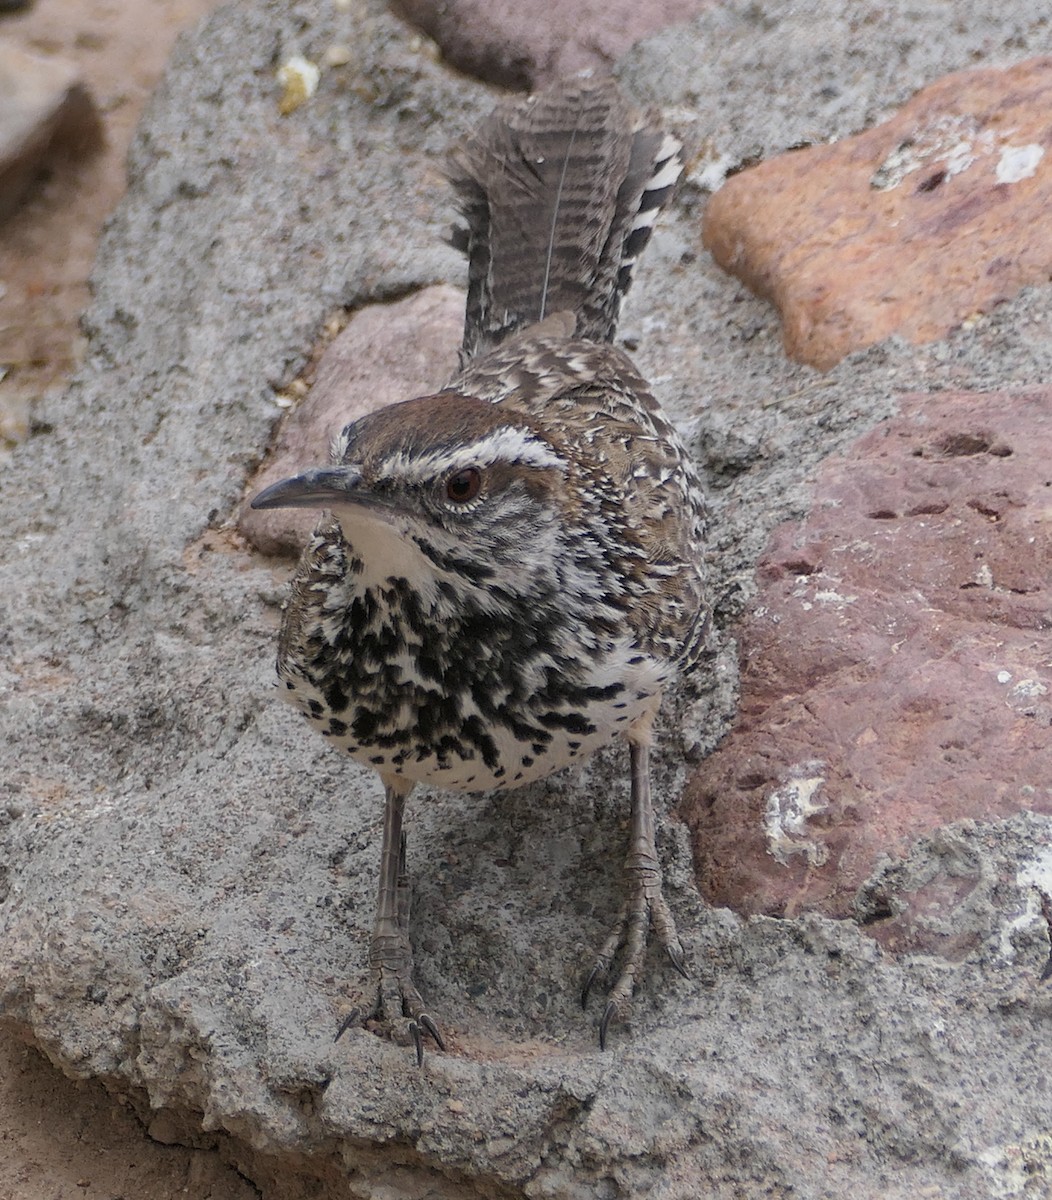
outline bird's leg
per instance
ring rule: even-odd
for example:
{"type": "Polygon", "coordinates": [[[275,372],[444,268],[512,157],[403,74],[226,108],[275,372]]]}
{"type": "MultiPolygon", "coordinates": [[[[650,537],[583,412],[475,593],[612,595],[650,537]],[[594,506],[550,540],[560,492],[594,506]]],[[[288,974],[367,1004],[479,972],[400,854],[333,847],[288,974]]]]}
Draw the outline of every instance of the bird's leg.
{"type": "MultiPolygon", "coordinates": [[[[441,1050],[446,1047],[436,1024],[426,1011],[422,998],[413,981],[413,962],[409,931],[411,888],[406,863],[406,838],[402,828],[404,807],[411,786],[400,780],[389,782],[385,780],[385,806],[376,917],[369,953],[369,963],[375,982],[375,1003],[365,1017],[376,1016],[389,1025],[399,1017],[409,1017],[409,1031],[413,1039],[418,1063],[423,1060],[423,1036],[430,1035],[441,1050]]],[[[360,1017],[357,1009],[342,1026],[341,1031],[360,1017]]]]}
{"type": "Polygon", "coordinates": [[[619,973],[610,991],[599,1029],[600,1047],[605,1048],[607,1030],[611,1020],[625,1011],[642,972],[651,926],[677,971],[686,976],[685,960],[672,915],[662,891],[662,874],[655,843],[655,822],[650,787],[648,739],[631,742],[631,788],[632,806],[630,843],[625,865],[628,878],[628,893],[619,913],[616,927],[599,952],[582,992],[582,1004],[586,1004],[591,987],[598,979],[606,977],[619,951],[623,949],[619,973]]]}

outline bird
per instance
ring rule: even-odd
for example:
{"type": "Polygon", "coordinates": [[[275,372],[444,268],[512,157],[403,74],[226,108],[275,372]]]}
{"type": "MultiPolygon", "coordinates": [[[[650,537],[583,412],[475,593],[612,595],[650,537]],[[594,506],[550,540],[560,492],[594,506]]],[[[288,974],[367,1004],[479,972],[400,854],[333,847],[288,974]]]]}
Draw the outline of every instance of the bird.
{"type": "Polygon", "coordinates": [[[610,1023],[628,1013],[652,933],[678,971],[687,975],[684,952],[662,885],[649,767],[654,722],[663,695],[704,653],[710,619],[703,566],[706,514],[702,487],[685,445],[627,354],[612,343],[637,260],[682,171],[682,148],[653,111],[634,106],[611,76],[570,78],[528,97],[504,100],[451,155],[447,172],[460,216],[452,240],[468,259],[464,333],[458,368],[441,391],[390,405],[348,424],[334,438],[329,461],[269,486],[251,500],[252,508],[303,507],[325,509],[292,580],[279,636],[277,672],[283,694],[331,744],[377,773],[385,795],[376,916],[369,952],[371,1002],[350,1020],[375,1018],[387,1028],[406,1020],[421,1063],[425,1037],[445,1051],[444,1035],[414,983],[403,814],[413,786],[472,792],[518,788],[580,761],[613,741],[628,743],[631,814],[624,903],[585,980],[582,1005],[600,980],[610,984],[597,1032],[605,1049],[610,1023]]]}

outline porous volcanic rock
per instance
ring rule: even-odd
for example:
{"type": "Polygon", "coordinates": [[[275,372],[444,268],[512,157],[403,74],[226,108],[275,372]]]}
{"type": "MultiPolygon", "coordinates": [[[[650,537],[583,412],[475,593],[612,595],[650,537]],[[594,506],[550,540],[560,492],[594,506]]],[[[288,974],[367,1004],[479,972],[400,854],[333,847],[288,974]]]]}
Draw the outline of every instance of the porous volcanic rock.
{"type": "Polygon", "coordinates": [[[731,177],[712,199],[704,219],[703,241],[718,263],[778,306],[787,353],[824,370],[850,353],[896,333],[918,343],[936,340],[962,322],[1052,275],[1052,232],[1046,219],[1052,194],[1052,58],[1042,56],[1005,69],[968,70],[948,75],[922,90],[891,119],[856,136],[779,155],[731,177]]]}
{"type": "Polygon", "coordinates": [[[694,775],[685,792],[682,812],[693,830],[702,889],[710,900],[745,913],[850,915],[857,890],[884,855],[902,855],[919,836],[961,819],[992,820],[1028,810],[1052,815],[1052,676],[1048,636],[1052,626],[1052,390],[1013,393],[912,395],[903,399],[899,414],[820,466],[807,518],[778,527],[759,563],[760,590],[740,630],[742,665],[740,711],[732,733],[694,775]]]}

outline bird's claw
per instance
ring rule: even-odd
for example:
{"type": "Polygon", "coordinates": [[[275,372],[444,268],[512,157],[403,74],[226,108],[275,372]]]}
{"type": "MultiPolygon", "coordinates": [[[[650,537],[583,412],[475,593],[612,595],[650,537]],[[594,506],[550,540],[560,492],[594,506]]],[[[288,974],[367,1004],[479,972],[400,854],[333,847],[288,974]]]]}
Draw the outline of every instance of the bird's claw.
{"type": "Polygon", "coordinates": [[[586,1009],[590,993],[592,988],[596,982],[604,972],[598,961],[592,968],[582,988],[580,999],[582,1009],[586,1009]]]}
{"type": "Polygon", "coordinates": [[[682,947],[677,944],[666,944],[664,948],[669,959],[673,967],[682,978],[689,980],[691,976],[690,972],[686,964],[685,957],[682,947]]]}
{"type": "MultiPolygon", "coordinates": [[[[413,1043],[417,1065],[422,1067],[424,1056],[424,1036],[431,1038],[439,1050],[445,1051],[447,1047],[439,1027],[430,1015],[422,1011],[415,1011],[410,997],[404,997],[401,1016],[409,1018],[407,1029],[413,1043]]],[[[353,1007],[341,1021],[333,1038],[335,1043],[352,1027],[374,1021],[382,1027],[375,1032],[393,1031],[398,1022],[387,1017],[382,997],[378,994],[376,1003],[366,1012],[359,1006],[353,1007]]]]}
{"type": "Polygon", "coordinates": [[[415,1019],[411,1019],[409,1025],[409,1031],[413,1039],[418,1067],[422,1066],[424,1056],[423,1037],[424,1033],[428,1034],[434,1041],[440,1050],[445,1051],[446,1047],[438,1026],[428,1014],[420,1013],[415,1019]]]}
{"type": "Polygon", "coordinates": [[[639,886],[635,894],[621,909],[614,931],[600,950],[583,986],[581,994],[582,1007],[586,1007],[592,990],[598,980],[607,976],[617,957],[621,956],[620,970],[609,992],[609,997],[598,1027],[600,1048],[605,1050],[609,1027],[612,1021],[627,1010],[637,983],[642,978],[645,955],[651,930],[664,949],[674,969],[685,979],[690,979],[685,957],[670,910],[660,891],[660,876],[655,886],[652,878],[639,886]]]}
{"type": "Polygon", "coordinates": [[[346,1031],[354,1025],[358,1024],[361,1013],[360,1008],[355,1007],[342,1019],[335,1034],[333,1039],[334,1043],[339,1041],[346,1031]]]}
{"type": "Polygon", "coordinates": [[[607,1004],[599,1024],[599,1043],[601,1051],[606,1049],[607,1031],[611,1020],[615,1015],[617,1011],[617,1004],[611,1000],[607,1004]]]}

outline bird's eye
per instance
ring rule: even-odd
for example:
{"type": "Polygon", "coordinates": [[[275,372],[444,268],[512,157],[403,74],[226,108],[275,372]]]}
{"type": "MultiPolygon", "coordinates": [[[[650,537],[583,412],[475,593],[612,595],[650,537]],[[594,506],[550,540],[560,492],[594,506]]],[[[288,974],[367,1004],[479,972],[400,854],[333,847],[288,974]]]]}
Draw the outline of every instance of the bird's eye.
{"type": "Polygon", "coordinates": [[[458,504],[465,504],[476,498],[481,488],[482,482],[482,473],[477,467],[468,467],[459,470],[450,475],[446,481],[446,496],[449,501],[458,504]]]}

